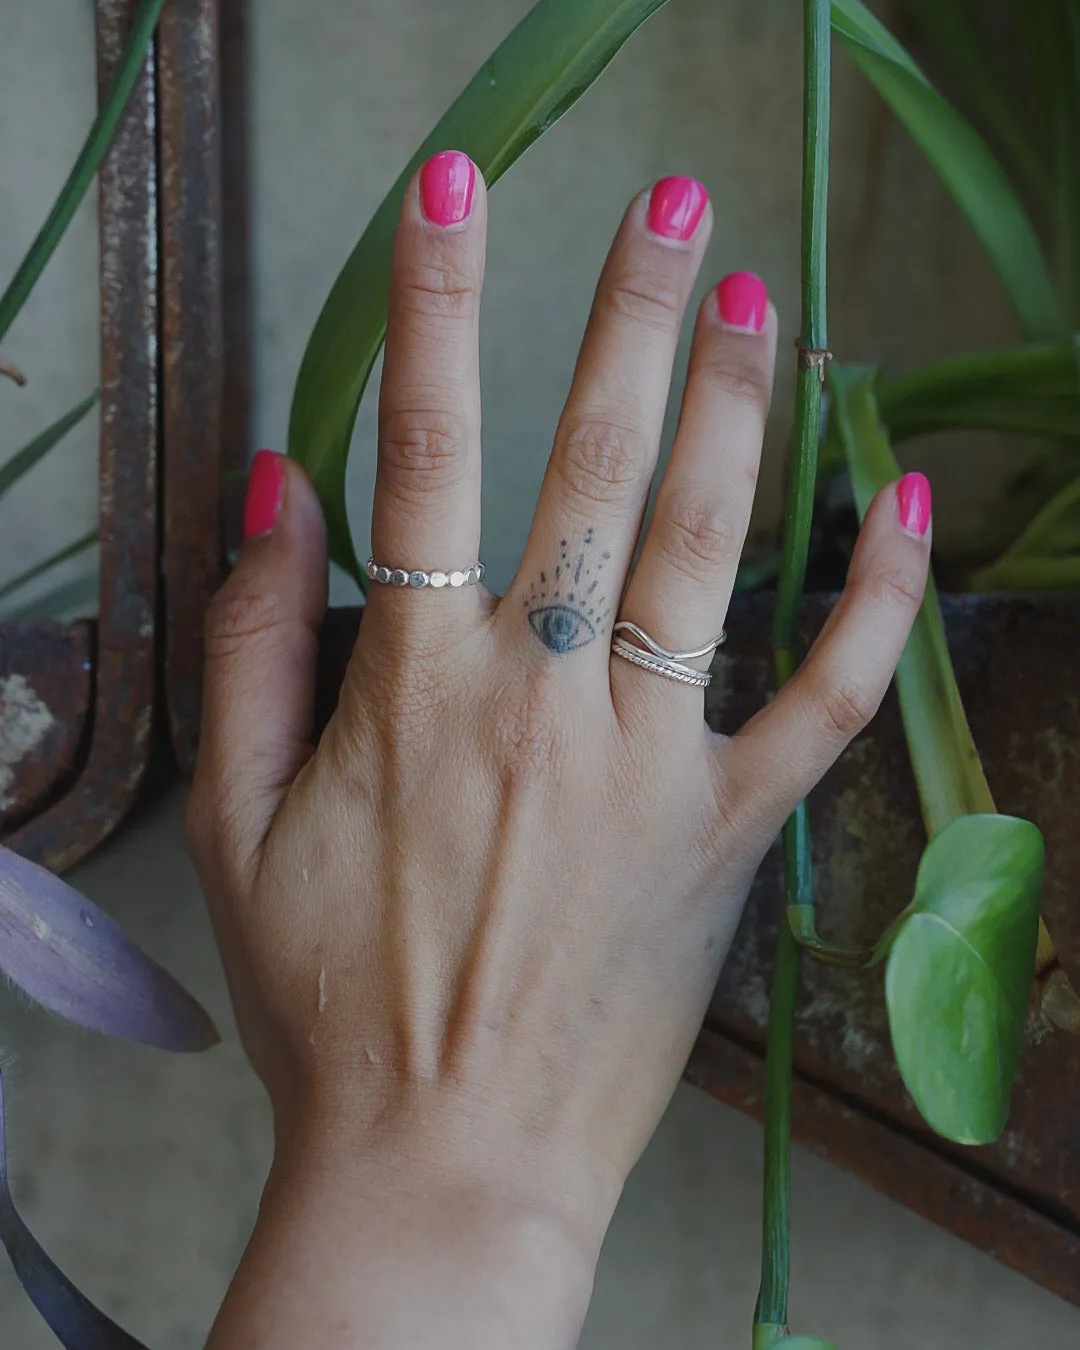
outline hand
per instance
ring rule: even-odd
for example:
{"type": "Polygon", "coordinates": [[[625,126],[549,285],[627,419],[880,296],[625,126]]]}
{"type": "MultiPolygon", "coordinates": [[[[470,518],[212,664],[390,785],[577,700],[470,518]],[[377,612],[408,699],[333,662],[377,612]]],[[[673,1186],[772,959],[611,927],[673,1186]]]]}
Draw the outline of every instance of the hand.
{"type": "MultiPolygon", "coordinates": [[[[903,648],[927,575],[929,503],[922,482],[885,490],[868,513],[843,597],[796,679],[735,736],[714,735],[703,722],[703,693],[610,655],[612,622],[624,616],[671,649],[699,647],[721,629],[749,519],[773,374],[777,319],[758,279],[738,273],[708,293],[698,313],[678,435],[637,564],[632,565],[656,460],[678,331],[712,223],[701,186],[676,178],[638,196],[627,211],[605,267],[520,568],[503,599],[474,586],[416,589],[373,584],[338,710],[315,751],[310,746],[316,641],[326,602],[324,533],[314,490],[296,465],[264,453],[252,473],[246,547],[208,617],[205,722],[189,821],[246,1048],[273,1101],[279,1153],[256,1237],[219,1327],[220,1345],[573,1345],[599,1245],[626,1176],[652,1133],[682,1072],[757,866],[784,820],[877,709],[903,648]]],[[[374,558],[390,567],[464,569],[477,559],[480,539],[480,402],[477,329],[487,221],[484,185],[465,157],[447,154],[426,165],[407,191],[394,254],[372,531],[374,558]]]]}

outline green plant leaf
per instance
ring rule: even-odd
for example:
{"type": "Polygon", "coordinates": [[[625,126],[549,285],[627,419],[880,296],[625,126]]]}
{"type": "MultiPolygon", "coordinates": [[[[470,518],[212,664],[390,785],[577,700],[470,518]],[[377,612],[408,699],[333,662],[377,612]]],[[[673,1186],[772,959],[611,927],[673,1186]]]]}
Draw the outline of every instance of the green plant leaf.
{"type": "Polygon", "coordinates": [[[881,411],[894,443],[931,433],[955,430],[985,430],[1051,439],[1080,439],[1080,398],[1018,396],[994,396],[921,405],[913,402],[897,406],[882,406],[881,411]]]}
{"type": "Polygon", "coordinates": [[[369,224],[334,285],[308,342],[294,393],[289,425],[289,451],[310,473],[326,513],[331,558],[366,586],[351,540],[346,511],[345,480],[348,449],[362,395],[385,335],[389,270],[393,238],[405,188],[418,166],[439,149],[455,148],[470,154],[490,186],[588,90],[628,38],[667,0],[540,0],[482,67],[409,161],[369,224]]]}
{"type": "Polygon", "coordinates": [[[0,466],[0,501],[19,479],[31,469],[75,426],[88,414],[98,401],[99,394],[97,390],[62,416],[0,466]]]}
{"type": "Polygon", "coordinates": [[[1034,337],[1056,336],[1066,329],[1063,312],[1034,228],[998,161],[972,125],[929,84],[894,38],[882,38],[882,26],[858,0],[833,0],[833,23],[842,44],[924,153],[981,241],[1027,334],[1034,337]]]}
{"type": "Polygon", "coordinates": [[[979,591],[1080,586],[1080,476],[1060,490],[1032,521],[1014,544],[993,564],[977,573],[972,579],[972,588],[979,591]]]}
{"type": "Polygon", "coordinates": [[[974,117],[1006,154],[1011,168],[1023,181],[1042,209],[1047,210],[1053,198],[1045,154],[1029,134],[1010,97],[1010,85],[992,55],[971,7],[962,0],[907,0],[907,10],[914,18],[918,32],[942,68],[950,87],[968,107],[974,117]]]}
{"type": "Polygon", "coordinates": [[[927,846],[918,873],[914,900],[893,941],[886,967],[885,990],[893,1047],[904,1083],[923,1116],[936,1132],[960,1144],[986,1144],[998,1137],[1007,1118],[1012,1085],[1020,1054],[1033,977],[1044,866],[1043,840],[1035,825],[1021,819],[995,814],[961,817],[945,828],[927,846]]]}
{"type": "Polygon", "coordinates": [[[1065,340],[966,355],[926,366],[897,379],[880,379],[876,389],[878,408],[894,443],[923,433],[960,428],[990,429],[1055,438],[1080,437],[1080,348],[1076,334],[1065,340]]]}
{"type": "Polygon", "coordinates": [[[63,236],[88,188],[93,181],[112,140],[136,83],[165,0],[142,0],[135,15],[111,85],[77,159],[48,216],[0,300],[0,340],[7,333],[63,236]]]}
{"type": "MultiPolygon", "coordinates": [[[[934,582],[930,577],[925,598],[898,667],[896,677],[906,735],[928,834],[932,836],[959,816],[996,810],[977,754],[953,672],[934,582]]],[[[862,519],[878,489],[902,476],[878,413],[874,392],[876,373],[871,367],[835,364],[829,371],[831,416],[826,439],[840,441],[840,450],[830,449],[830,455],[843,454],[849,467],[857,508],[862,519]]]]}

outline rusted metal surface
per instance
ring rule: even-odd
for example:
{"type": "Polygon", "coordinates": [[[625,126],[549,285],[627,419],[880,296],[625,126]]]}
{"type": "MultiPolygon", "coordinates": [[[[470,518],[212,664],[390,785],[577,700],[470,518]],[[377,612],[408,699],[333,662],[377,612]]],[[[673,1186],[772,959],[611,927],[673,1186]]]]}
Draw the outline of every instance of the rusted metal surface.
{"type": "Polygon", "coordinates": [[[93,625],[89,623],[62,624],[48,622],[0,624],[0,829],[9,831],[55,800],[76,775],[88,742],[92,688],[93,625]]]}
{"type": "Polygon", "coordinates": [[[217,0],[172,0],[163,12],[158,35],[162,209],[161,224],[163,299],[162,319],[164,512],[163,517],[166,694],[171,737],[180,765],[190,770],[197,746],[202,656],[201,618],[222,573],[221,506],[224,360],[218,13],[217,0]]]}
{"type": "MultiPolygon", "coordinates": [[[[1056,1032],[1025,1046],[1008,1126],[997,1145],[973,1150],[949,1145],[928,1132],[903,1089],[890,1050],[880,971],[851,972],[805,959],[796,1046],[797,1128],[802,1142],[1064,1297],[1080,1305],[1080,1040],[1056,1032]]],[[[1031,598],[944,597],[943,606],[958,680],[998,807],[1039,823],[1048,844],[1045,911],[1065,966],[1080,975],[1080,850],[1077,846],[1076,804],[1080,797],[1080,689],[1074,675],[1080,596],[1031,598]]],[[[891,694],[869,731],[855,743],[811,799],[820,929],[825,937],[851,946],[867,946],[909,901],[925,836],[896,701],[891,694]]],[[[760,1115],[760,1077],[777,922],[783,903],[781,856],[777,846],[764,862],[712,1003],[689,1077],[740,1109],[760,1115]]],[[[732,642],[718,654],[707,712],[714,728],[731,732],[762,706],[772,688],[771,595],[736,600],[727,623],[732,642]]],[[[331,612],[323,635],[318,693],[318,725],[331,715],[357,629],[359,611],[331,612]]],[[[807,637],[819,629],[831,602],[817,595],[806,604],[807,637]]]]}
{"type": "MultiPolygon", "coordinates": [[[[157,440],[158,436],[157,299],[157,190],[154,67],[149,57],[100,175],[101,281],[101,462],[100,475],[101,583],[94,665],[92,731],[85,759],[72,786],[47,808],[1,838],[3,843],[57,870],[64,870],[95,847],[116,825],[134,801],[150,752],[155,670],[154,644],[157,571],[157,440]]],[[[136,0],[97,0],[99,91],[107,87],[137,7],[136,0]]]]}

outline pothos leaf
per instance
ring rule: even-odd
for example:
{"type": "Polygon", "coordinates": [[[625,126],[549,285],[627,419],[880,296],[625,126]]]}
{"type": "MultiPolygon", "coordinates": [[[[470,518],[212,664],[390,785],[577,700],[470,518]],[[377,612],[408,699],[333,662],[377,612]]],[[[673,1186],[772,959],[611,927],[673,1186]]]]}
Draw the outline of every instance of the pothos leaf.
{"type": "Polygon", "coordinates": [[[8,1184],[3,1079],[0,1073],[0,1241],[6,1250],[21,1284],[34,1305],[66,1350],[146,1350],[142,1343],[133,1338],[93,1305],[69,1280],[46,1253],[33,1235],[16,1209],[8,1184]]]}
{"type": "Polygon", "coordinates": [[[942,830],[926,847],[918,873],[914,900],[895,933],[886,967],[886,998],[894,1052],[904,1082],[925,1120],[940,1134],[961,1144],[984,1144],[996,1139],[1005,1123],[1026,1021],[1034,970],[1045,851],[1039,829],[1022,819],[996,814],[963,816],[942,830]]]}

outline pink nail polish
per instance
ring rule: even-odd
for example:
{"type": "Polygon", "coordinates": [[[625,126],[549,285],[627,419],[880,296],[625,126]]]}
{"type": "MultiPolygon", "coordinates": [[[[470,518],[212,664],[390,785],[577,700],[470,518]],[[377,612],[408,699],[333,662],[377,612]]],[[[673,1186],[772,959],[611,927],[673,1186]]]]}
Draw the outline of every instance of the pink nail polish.
{"type": "Polygon", "coordinates": [[[260,450],[253,459],[246,496],[243,527],[245,541],[269,533],[276,523],[284,496],[285,472],[283,457],[269,450],[260,450]]]}
{"type": "Polygon", "coordinates": [[[932,508],[932,494],[930,484],[926,476],[918,472],[912,472],[907,474],[897,482],[896,492],[899,521],[902,528],[907,532],[918,537],[924,537],[930,524],[932,508]]]}
{"type": "Polygon", "coordinates": [[[666,239],[684,242],[692,237],[702,217],[708,198],[704,185],[691,178],[677,176],[660,179],[652,189],[648,209],[647,225],[652,233],[666,239]]]}
{"type": "Polygon", "coordinates": [[[726,327],[745,331],[760,332],[765,322],[767,303],[767,290],[763,281],[755,274],[743,271],[730,273],[720,281],[716,289],[719,316],[726,327]]]}
{"type": "Polygon", "coordinates": [[[475,166],[469,157],[461,152],[452,150],[438,153],[428,160],[421,170],[420,197],[423,214],[431,222],[443,228],[464,222],[470,214],[475,184],[475,166]]]}

